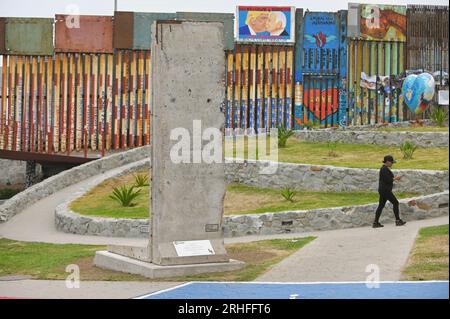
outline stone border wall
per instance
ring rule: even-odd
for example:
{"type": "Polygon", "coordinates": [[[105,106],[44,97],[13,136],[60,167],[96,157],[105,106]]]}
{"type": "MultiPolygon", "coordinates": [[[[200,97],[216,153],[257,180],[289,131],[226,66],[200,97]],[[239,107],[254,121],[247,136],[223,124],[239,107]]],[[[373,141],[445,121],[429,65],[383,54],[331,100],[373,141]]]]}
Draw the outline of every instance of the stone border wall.
{"type": "Polygon", "coordinates": [[[420,147],[428,148],[431,147],[449,147],[449,132],[428,132],[386,131],[373,131],[368,130],[360,131],[353,130],[325,129],[322,130],[301,130],[295,131],[294,136],[300,140],[314,142],[326,142],[333,141],[350,144],[372,144],[392,146],[399,146],[406,141],[410,141],[420,147]]]}
{"type": "MultiPolygon", "coordinates": [[[[283,163],[277,163],[277,170],[275,174],[260,174],[263,168],[274,162],[264,161],[256,161],[246,161],[242,163],[230,162],[225,165],[225,170],[228,183],[241,183],[262,188],[279,188],[288,187],[300,190],[323,191],[377,191],[379,170],[377,169],[365,169],[318,165],[283,163]]],[[[449,184],[449,171],[413,170],[393,170],[394,174],[398,174],[402,176],[401,182],[395,182],[394,191],[409,192],[424,194],[431,194],[448,190],[449,184]]]]}
{"type": "Polygon", "coordinates": [[[86,179],[106,172],[113,169],[150,157],[150,146],[142,147],[104,157],[84,164],[65,171],[50,177],[18,194],[9,199],[0,206],[0,222],[4,222],[31,205],[44,198],[62,189],[80,182],[86,179]]]}
{"type": "MultiPolygon", "coordinates": [[[[430,126],[435,126],[434,122],[430,119],[420,119],[418,120],[402,121],[398,122],[388,123],[381,123],[361,125],[341,126],[330,128],[327,129],[336,130],[353,130],[357,131],[366,130],[373,130],[379,128],[403,128],[414,127],[420,125],[425,127],[430,126]]],[[[448,120],[446,125],[448,128],[448,120]]]]}
{"type": "MultiPolygon", "coordinates": [[[[253,215],[230,216],[225,218],[223,228],[226,237],[235,237],[249,235],[257,235],[287,233],[296,233],[370,226],[373,222],[375,211],[379,204],[373,204],[319,209],[307,211],[291,211],[253,215]]],[[[407,221],[418,220],[448,215],[449,197],[448,191],[440,193],[400,200],[400,208],[401,218],[407,221]]],[[[380,223],[393,223],[395,219],[392,210],[392,205],[388,202],[380,219],[380,223]]]]}
{"type": "MultiPolygon", "coordinates": [[[[328,208],[305,211],[290,211],[271,213],[245,215],[225,216],[223,220],[224,237],[236,237],[250,235],[258,235],[288,233],[297,233],[369,226],[373,223],[374,214],[377,204],[328,208]]],[[[92,235],[114,237],[133,237],[148,238],[149,219],[122,219],[82,216],[71,211],[66,204],[58,206],[55,212],[55,221],[57,229],[64,232],[85,235],[92,235]]],[[[449,194],[447,190],[446,192],[400,200],[400,207],[401,217],[406,221],[425,219],[448,215],[449,194]]],[[[392,205],[388,203],[381,218],[381,223],[391,223],[395,220],[392,211],[392,205]]]]}

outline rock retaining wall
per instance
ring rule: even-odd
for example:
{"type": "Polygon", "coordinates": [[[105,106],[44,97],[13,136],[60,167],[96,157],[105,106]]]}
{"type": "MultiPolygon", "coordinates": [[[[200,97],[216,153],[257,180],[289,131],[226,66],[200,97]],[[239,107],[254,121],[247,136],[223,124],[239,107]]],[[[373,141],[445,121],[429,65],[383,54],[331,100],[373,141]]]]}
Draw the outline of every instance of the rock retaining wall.
{"type": "Polygon", "coordinates": [[[355,144],[372,144],[392,146],[399,146],[406,141],[411,141],[417,146],[426,148],[433,147],[449,147],[449,132],[429,132],[395,131],[377,131],[363,130],[365,131],[331,129],[327,130],[323,130],[303,130],[295,131],[294,136],[300,140],[314,142],[324,142],[335,141],[340,143],[355,144]]]}
{"type": "MultiPolygon", "coordinates": [[[[265,161],[246,161],[242,163],[230,162],[225,167],[226,175],[228,183],[242,183],[262,188],[277,188],[290,187],[300,190],[323,191],[333,191],[337,192],[346,191],[377,191],[378,187],[378,178],[379,170],[375,169],[364,169],[328,166],[303,164],[277,163],[277,169],[275,174],[261,174],[263,168],[272,162],[265,161]]],[[[393,170],[394,174],[399,174],[402,178],[400,182],[395,182],[394,191],[409,192],[427,194],[441,192],[448,189],[449,183],[449,171],[413,170],[393,170]]]]}
{"type": "MultiPolygon", "coordinates": [[[[372,224],[377,204],[328,208],[305,211],[290,211],[271,213],[245,215],[225,216],[222,225],[225,237],[236,237],[250,235],[257,235],[287,233],[297,233],[368,226],[372,224]]],[[[82,216],[73,212],[68,208],[68,204],[59,205],[55,213],[55,220],[57,229],[64,232],[86,235],[92,235],[118,237],[135,237],[148,238],[149,219],[124,219],[106,218],[82,216]]],[[[425,219],[448,215],[449,194],[447,190],[446,192],[400,200],[400,207],[401,217],[406,221],[425,219]]],[[[381,223],[394,223],[394,216],[392,212],[392,205],[388,203],[380,219],[381,223]]]]}

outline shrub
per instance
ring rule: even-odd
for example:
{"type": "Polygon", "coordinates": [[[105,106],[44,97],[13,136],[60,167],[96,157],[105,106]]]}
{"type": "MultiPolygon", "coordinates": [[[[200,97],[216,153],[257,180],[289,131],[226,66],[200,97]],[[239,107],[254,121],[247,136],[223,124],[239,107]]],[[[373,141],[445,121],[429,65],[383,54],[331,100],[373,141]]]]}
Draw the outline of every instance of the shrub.
{"type": "Polygon", "coordinates": [[[292,202],[294,201],[293,199],[296,193],[288,187],[285,187],[281,192],[282,197],[288,201],[292,202]]]}
{"type": "Polygon", "coordinates": [[[336,151],[337,147],[337,142],[333,141],[329,141],[328,143],[327,141],[328,152],[328,156],[331,157],[337,157],[338,155],[336,151]]]}
{"type": "Polygon", "coordinates": [[[149,180],[148,175],[144,174],[136,174],[135,176],[134,174],[135,182],[134,186],[139,188],[147,186],[149,186],[149,180]]]}
{"type": "Polygon", "coordinates": [[[286,143],[289,138],[294,134],[294,131],[289,129],[288,131],[285,127],[280,126],[278,129],[278,147],[281,148],[286,147],[286,143]]]}
{"type": "Polygon", "coordinates": [[[405,159],[408,159],[406,160],[412,159],[413,155],[417,148],[417,146],[413,143],[410,141],[406,141],[400,145],[400,151],[402,152],[404,160],[405,159]]]}
{"type": "Polygon", "coordinates": [[[444,127],[448,116],[448,111],[443,108],[437,107],[433,107],[433,108],[430,113],[430,117],[433,122],[439,127],[444,127]]]}
{"type": "Polygon", "coordinates": [[[141,189],[137,190],[134,190],[135,186],[131,186],[131,187],[124,185],[118,187],[114,187],[113,190],[112,195],[108,196],[112,199],[118,202],[124,207],[130,207],[135,205],[131,202],[140,194],[141,189]]]}

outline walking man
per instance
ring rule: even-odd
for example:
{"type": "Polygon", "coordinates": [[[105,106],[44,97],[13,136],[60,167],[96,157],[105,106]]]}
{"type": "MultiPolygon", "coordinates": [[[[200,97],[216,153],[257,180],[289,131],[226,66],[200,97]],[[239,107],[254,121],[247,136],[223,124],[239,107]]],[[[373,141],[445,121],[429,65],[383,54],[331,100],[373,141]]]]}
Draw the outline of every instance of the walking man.
{"type": "Polygon", "coordinates": [[[401,226],[407,223],[400,219],[399,212],[399,203],[392,191],[394,181],[400,181],[400,176],[395,176],[390,169],[395,161],[391,154],[384,157],[383,163],[384,163],[380,170],[379,175],[379,186],[378,190],[380,198],[379,199],[379,204],[375,215],[375,219],[373,224],[373,228],[379,228],[384,226],[379,222],[380,216],[385,205],[388,200],[393,204],[393,209],[396,220],[396,226],[401,226]]]}

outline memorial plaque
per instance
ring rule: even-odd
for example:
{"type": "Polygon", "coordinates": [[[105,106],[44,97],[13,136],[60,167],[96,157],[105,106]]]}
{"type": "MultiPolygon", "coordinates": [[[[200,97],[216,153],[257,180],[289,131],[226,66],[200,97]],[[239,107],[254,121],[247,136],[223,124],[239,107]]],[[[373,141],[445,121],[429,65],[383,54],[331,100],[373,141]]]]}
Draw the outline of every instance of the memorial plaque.
{"type": "Polygon", "coordinates": [[[178,256],[194,256],[213,255],[215,254],[214,250],[209,240],[199,240],[195,241],[179,241],[173,243],[176,250],[178,256]]]}
{"type": "Polygon", "coordinates": [[[218,232],[219,230],[219,224],[206,224],[205,227],[205,231],[208,232],[218,232]]]}

